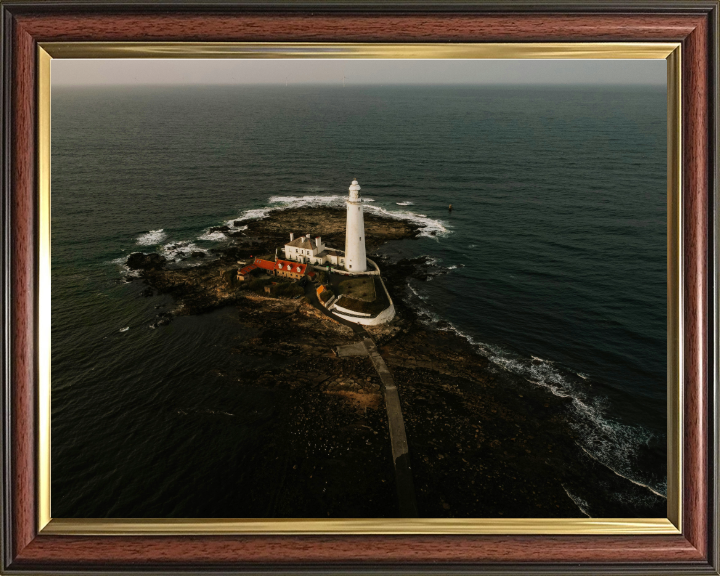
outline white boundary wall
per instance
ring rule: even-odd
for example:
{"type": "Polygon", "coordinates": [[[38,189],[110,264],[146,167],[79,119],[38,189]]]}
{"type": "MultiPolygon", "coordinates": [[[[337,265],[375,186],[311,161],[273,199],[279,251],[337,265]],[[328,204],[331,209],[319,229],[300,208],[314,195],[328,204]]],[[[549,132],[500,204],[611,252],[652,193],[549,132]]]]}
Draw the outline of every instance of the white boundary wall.
{"type": "Polygon", "coordinates": [[[396,313],[393,302],[381,277],[380,279],[381,283],[388,299],[390,303],[389,307],[384,310],[376,317],[368,317],[348,316],[337,311],[339,309],[354,314],[358,314],[349,310],[336,306],[338,305],[333,306],[332,313],[348,321],[364,325],[377,325],[386,323],[392,320],[396,313]]]}
{"type": "Polygon", "coordinates": [[[356,316],[371,317],[371,314],[358,312],[342,307],[336,304],[335,305],[333,309],[334,310],[338,310],[341,312],[347,313],[356,316]]]}
{"type": "Polygon", "coordinates": [[[377,325],[386,323],[393,319],[395,315],[395,311],[394,304],[391,304],[390,306],[381,312],[378,316],[371,318],[352,316],[347,316],[336,311],[337,307],[333,308],[333,314],[348,321],[364,325],[377,325]]]}
{"type": "MultiPolygon", "coordinates": [[[[380,274],[379,266],[372,260],[366,257],[367,263],[368,261],[375,270],[366,270],[365,272],[357,273],[345,270],[341,268],[330,268],[330,273],[334,273],[347,276],[376,276],[380,274]]],[[[311,264],[310,266],[314,269],[328,272],[327,271],[327,265],[323,265],[311,264]]],[[[343,251],[337,250],[339,252],[344,253],[343,251]]]]}

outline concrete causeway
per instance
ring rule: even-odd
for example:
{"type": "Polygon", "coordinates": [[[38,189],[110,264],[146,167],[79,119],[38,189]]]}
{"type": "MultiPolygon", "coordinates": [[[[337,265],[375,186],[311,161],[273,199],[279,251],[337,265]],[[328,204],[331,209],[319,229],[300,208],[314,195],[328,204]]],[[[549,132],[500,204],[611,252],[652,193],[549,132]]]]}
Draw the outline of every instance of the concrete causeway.
{"type": "Polygon", "coordinates": [[[383,384],[393,459],[395,470],[400,513],[400,517],[417,518],[418,514],[407,440],[399,395],[392,376],[374,342],[369,338],[364,338],[363,343],[374,366],[380,377],[383,384]]]}
{"type": "Polygon", "coordinates": [[[369,356],[382,382],[387,412],[393,462],[395,470],[400,516],[408,518],[418,518],[418,513],[406,434],[399,395],[391,373],[373,341],[363,327],[356,323],[349,322],[332,314],[323,306],[319,302],[310,282],[305,287],[306,295],[313,306],[327,316],[353,329],[354,333],[363,338],[361,342],[339,347],[335,350],[339,357],[362,356],[369,356]]]}

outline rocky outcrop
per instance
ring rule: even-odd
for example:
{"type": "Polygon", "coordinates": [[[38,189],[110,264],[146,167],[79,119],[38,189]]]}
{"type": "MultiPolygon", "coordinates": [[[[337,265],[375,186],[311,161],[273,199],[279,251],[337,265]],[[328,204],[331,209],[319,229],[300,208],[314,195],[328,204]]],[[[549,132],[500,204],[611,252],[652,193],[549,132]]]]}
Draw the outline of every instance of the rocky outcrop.
{"type": "Polygon", "coordinates": [[[166,260],[162,255],[155,253],[146,254],[141,252],[137,252],[129,255],[126,263],[129,268],[135,270],[157,270],[162,269],[166,262],[166,260]]]}
{"type": "MultiPolygon", "coordinates": [[[[324,244],[339,249],[344,250],[347,214],[345,209],[329,208],[301,208],[273,212],[265,219],[245,222],[248,228],[243,232],[244,236],[265,240],[273,250],[289,241],[289,233],[293,232],[296,238],[301,235],[308,234],[312,237],[321,236],[324,244]]],[[[366,238],[366,248],[368,252],[374,251],[381,245],[388,241],[416,237],[420,229],[417,225],[407,221],[382,217],[365,212],[364,219],[366,238]]]]}
{"type": "MultiPolygon", "coordinates": [[[[251,281],[237,282],[238,260],[272,253],[287,240],[289,233],[320,235],[327,244],[343,247],[345,210],[312,208],[277,212],[262,220],[252,221],[227,244],[211,251],[214,259],[193,267],[171,269],[160,255],[132,254],[128,260],[152,289],[173,295],[185,314],[233,304],[241,324],[251,336],[228,343],[227,385],[266,389],[276,398],[271,435],[263,439],[268,457],[254,462],[247,480],[266,517],[390,517],[398,515],[387,423],[378,376],[368,357],[337,357],[336,348],[359,341],[351,328],[337,323],[302,299],[269,298],[247,289],[251,281]],[[248,363],[248,357],[262,357],[262,362],[248,363]]],[[[594,502],[593,514],[600,517],[665,517],[666,501],[643,494],[620,502],[613,494],[630,494],[639,488],[591,459],[576,443],[577,435],[568,418],[569,398],[561,398],[493,364],[464,339],[449,329],[430,329],[404,301],[408,278],[427,280],[442,272],[426,257],[388,263],[379,261],[397,315],[390,324],[368,328],[393,375],[402,403],[419,511],[423,517],[578,517],[585,516],[569,493],[594,502]],[[600,499],[588,492],[599,486],[608,493],[600,499]]],[[[406,222],[365,215],[368,252],[386,241],[416,237],[417,227],[406,222]]],[[[171,320],[170,314],[158,314],[151,327],[160,327],[171,320]]]]}
{"type": "MultiPolygon", "coordinates": [[[[202,251],[191,252],[190,259],[202,265],[181,268],[169,262],[160,254],[132,253],[126,262],[130,268],[141,271],[141,276],[149,286],[159,292],[173,295],[183,306],[185,313],[191,314],[234,303],[245,294],[247,283],[237,281],[237,271],[242,262],[250,261],[253,256],[272,255],[289,240],[289,233],[293,231],[297,235],[309,233],[313,236],[322,236],[324,244],[342,249],[345,239],[346,210],[334,208],[300,208],[273,212],[267,218],[243,223],[248,229],[234,231],[226,225],[209,228],[211,232],[221,231],[231,237],[228,243],[209,250],[210,258],[202,251]]],[[[386,241],[415,237],[420,227],[405,221],[383,218],[368,213],[365,217],[368,250],[378,247],[386,241]]]]}

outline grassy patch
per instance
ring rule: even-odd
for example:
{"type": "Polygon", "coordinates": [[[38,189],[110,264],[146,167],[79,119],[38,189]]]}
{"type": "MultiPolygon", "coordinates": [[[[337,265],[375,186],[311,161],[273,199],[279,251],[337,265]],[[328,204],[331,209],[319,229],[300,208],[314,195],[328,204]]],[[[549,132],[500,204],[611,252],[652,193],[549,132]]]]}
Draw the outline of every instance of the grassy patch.
{"type": "Polygon", "coordinates": [[[379,301],[368,302],[361,300],[353,299],[342,296],[336,301],[336,305],[351,311],[353,312],[364,313],[374,315],[378,314],[387,307],[386,303],[379,301]]]}
{"type": "Polygon", "coordinates": [[[319,295],[319,297],[320,301],[324,304],[334,296],[334,295],[333,291],[327,288],[325,288],[319,295]]]}
{"type": "Polygon", "coordinates": [[[251,291],[260,294],[264,294],[264,287],[269,284],[272,278],[266,276],[264,277],[256,277],[241,283],[241,289],[251,291]]]}
{"type": "Polygon", "coordinates": [[[389,306],[389,301],[382,286],[381,279],[377,276],[354,278],[352,281],[363,280],[371,282],[374,286],[373,291],[376,296],[373,301],[367,301],[363,299],[353,298],[341,294],[337,301],[337,305],[354,312],[365,313],[373,315],[377,314],[389,306]]]}
{"type": "Polygon", "coordinates": [[[304,295],[304,289],[296,283],[292,282],[286,283],[280,283],[274,286],[272,290],[273,295],[280,297],[286,297],[286,298],[304,295]]]}
{"type": "Polygon", "coordinates": [[[376,296],[373,278],[371,277],[358,277],[341,281],[338,286],[338,294],[367,302],[371,302],[375,300],[376,296]]]}

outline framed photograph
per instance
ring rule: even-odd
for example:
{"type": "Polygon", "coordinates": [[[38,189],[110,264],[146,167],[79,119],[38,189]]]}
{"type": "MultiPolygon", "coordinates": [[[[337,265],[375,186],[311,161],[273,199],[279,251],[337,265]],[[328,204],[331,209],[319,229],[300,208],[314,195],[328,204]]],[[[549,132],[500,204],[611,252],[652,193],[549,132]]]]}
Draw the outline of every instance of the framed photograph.
{"type": "Polygon", "coordinates": [[[519,5],[515,4],[352,4],[52,3],[3,1],[3,314],[3,573],[393,571],[718,573],[717,269],[717,2],[519,5]]]}

